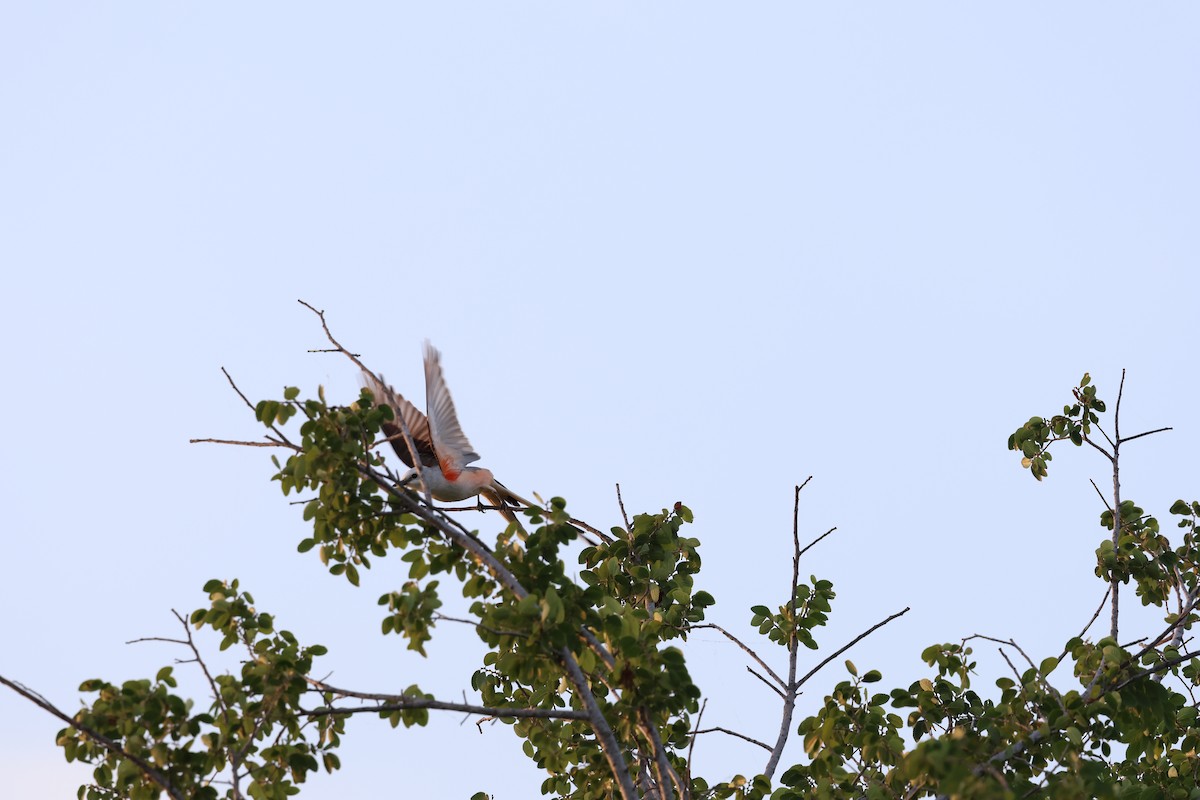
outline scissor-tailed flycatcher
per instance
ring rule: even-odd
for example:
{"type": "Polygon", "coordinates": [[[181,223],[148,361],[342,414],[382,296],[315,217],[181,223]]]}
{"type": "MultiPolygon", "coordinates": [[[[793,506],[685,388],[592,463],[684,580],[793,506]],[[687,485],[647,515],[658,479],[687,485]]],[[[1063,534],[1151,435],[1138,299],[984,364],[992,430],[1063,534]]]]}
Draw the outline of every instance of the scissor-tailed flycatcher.
{"type": "Polygon", "coordinates": [[[376,403],[390,406],[397,421],[383,424],[383,430],[399,458],[410,468],[400,482],[405,484],[418,479],[418,468],[404,439],[399,420],[403,420],[413,441],[419,462],[419,477],[435,500],[454,502],[481,495],[499,509],[504,517],[511,522],[516,519],[508,504],[530,506],[534,505],[514,494],[496,480],[489,469],[465,466],[481,458],[473,450],[458,421],[454,404],[442,373],[439,352],[426,341],[424,355],[427,412],[428,417],[398,393],[364,370],[364,383],[371,391],[376,403]]]}

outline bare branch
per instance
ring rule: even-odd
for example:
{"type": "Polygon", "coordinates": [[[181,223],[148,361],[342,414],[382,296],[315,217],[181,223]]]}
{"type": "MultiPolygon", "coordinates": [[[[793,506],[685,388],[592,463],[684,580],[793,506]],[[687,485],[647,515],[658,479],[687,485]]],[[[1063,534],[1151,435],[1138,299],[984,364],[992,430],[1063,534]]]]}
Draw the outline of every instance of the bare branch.
{"type": "Polygon", "coordinates": [[[221,370],[227,379],[227,380],[235,392],[252,411],[256,410],[255,406],[240,389],[236,384],[227,370],[222,365],[221,370]]]}
{"type": "Polygon", "coordinates": [[[251,447],[280,447],[296,449],[294,446],[271,440],[263,442],[251,441],[229,440],[212,438],[198,438],[196,439],[188,439],[189,443],[212,443],[251,447]]]}
{"type": "Polygon", "coordinates": [[[337,708],[330,706],[302,711],[306,716],[315,717],[349,715],[363,713],[427,709],[454,711],[493,717],[536,718],[590,721],[588,712],[568,709],[549,709],[522,707],[506,708],[481,706],[472,704],[441,701],[417,696],[360,692],[336,687],[313,679],[307,679],[317,690],[339,696],[380,701],[380,705],[349,708],[337,708]]]}
{"type": "Polygon", "coordinates": [[[628,516],[626,512],[621,493],[620,484],[615,484],[618,502],[619,506],[627,533],[631,532],[631,527],[628,516]]]}
{"type": "Polygon", "coordinates": [[[1160,432],[1164,432],[1173,430],[1173,427],[1164,427],[1162,428],[1156,429],[1137,434],[1123,439],[1120,441],[1123,443],[1131,441],[1160,432]]]}
{"type": "MultiPolygon", "coordinates": [[[[1089,479],[1089,481],[1099,496],[1108,511],[1111,513],[1112,509],[1107,500],[1093,479],[1089,479]]],[[[1109,587],[1109,588],[1111,592],[1111,587],[1109,587]]],[[[1107,598],[1107,592],[1106,594],[1106,600],[1107,598]]]]}
{"type": "Polygon", "coordinates": [[[796,683],[797,689],[829,663],[873,632],[910,611],[909,606],[901,611],[893,614],[860,634],[848,643],[830,655],[811,670],[796,683]]]}
{"type": "Polygon", "coordinates": [[[589,532],[598,537],[605,543],[611,543],[616,540],[610,535],[577,518],[571,517],[568,521],[573,525],[577,526],[589,532]]]}
{"type": "Polygon", "coordinates": [[[798,552],[802,557],[807,551],[827,537],[838,530],[837,526],[830,528],[830,529],[815,539],[798,552]]]}
{"type": "Polygon", "coordinates": [[[703,623],[688,626],[687,630],[692,631],[700,629],[715,629],[721,633],[738,646],[752,658],[777,682],[779,686],[786,689],[787,683],[751,648],[744,643],[731,633],[719,625],[712,623],[703,623]]]}
{"type": "Polygon", "coordinates": [[[722,727],[714,727],[706,729],[693,731],[689,734],[693,736],[715,732],[720,732],[743,740],[758,746],[770,752],[772,748],[768,745],[758,740],[753,738],[722,727]]]}
{"type": "Polygon", "coordinates": [[[531,634],[527,631],[523,632],[521,631],[497,629],[487,626],[473,620],[459,618],[446,615],[439,612],[433,612],[432,619],[435,621],[448,621],[463,624],[500,636],[506,636],[518,638],[525,638],[531,634]]]}
{"type": "Polygon", "coordinates": [[[803,483],[795,487],[792,531],[793,547],[793,565],[788,605],[792,629],[788,643],[788,676],[786,684],[779,732],[775,743],[763,772],[769,779],[773,776],[791,731],[791,721],[793,716],[798,685],[796,679],[799,643],[796,628],[797,623],[796,610],[796,596],[799,583],[799,563],[802,552],[800,545],[798,526],[798,515],[800,492],[811,479],[810,475],[803,483]]]}
{"type": "MultiPolygon", "coordinates": [[[[1080,632],[1077,638],[1082,638],[1094,623],[1107,603],[1111,590],[1111,586],[1108,586],[1102,600],[1089,621],[1080,632]]],[[[1065,648],[1059,656],[1060,662],[1067,654],[1068,652],[1065,648]]]]}
{"type": "MultiPolygon", "coordinates": [[[[691,766],[696,737],[693,732],[689,745],[686,762],[686,776],[690,786],[692,773],[691,766]]],[[[696,722],[696,726],[698,729],[707,705],[707,698],[705,698],[702,703],[700,710],[697,715],[696,722]]]]}
{"type": "Polygon", "coordinates": [[[325,318],[324,311],[318,309],[303,300],[299,299],[297,302],[309,309],[319,317],[321,324],[326,336],[335,349],[331,351],[311,351],[314,352],[339,352],[345,355],[361,369],[366,370],[366,368],[359,359],[358,354],[352,353],[344,347],[335,339],[330,331],[325,318]]]}
{"type": "Polygon", "coordinates": [[[426,709],[445,710],[484,715],[496,718],[508,717],[554,719],[585,721],[591,719],[585,711],[526,708],[494,708],[416,698],[410,698],[401,703],[388,703],[375,706],[362,706],[350,708],[337,708],[331,707],[311,709],[300,709],[302,714],[314,718],[329,716],[347,716],[362,713],[384,713],[396,711],[426,709]]]}
{"type": "Polygon", "coordinates": [[[127,640],[124,644],[129,644],[149,642],[161,642],[182,645],[186,646],[188,644],[187,640],[181,640],[164,637],[142,637],[131,640],[127,640]]]}
{"type": "MultiPolygon", "coordinates": [[[[1048,679],[1043,675],[1025,651],[1012,638],[1005,640],[981,634],[976,634],[963,640],[964,642],[977,638],[1012,647],[1017,650],[1037,676],[1038,681],[1062,704],[1062,698],[1061,693],[1049,683],[1048,679]]],[[[1008,662],[1008,657],[1001,648],[1001,653],[1008,662]]],[[[1021,679],[1019,673],[1018,683],[1021,679]]],[[[1012,667],[1011,660],[1009,666],[1012,667]]],[[[1013,672],[1016,673],[1015,666],[1013,672]]]]}
{"type": "MultiPolygon", "coordinates": [[[[269,444],[255,442],[233,441],[214,439],[190,439],[189,443],[209,442],[242,446],[264,447],[271,446],[287,447],[299,451],[299,447],[293,444],[273,423],[269,428],[278,438],[265,437],[269,444]]],[[[225,368],[221,367],[222,372],[233,390],[252,411],[256,411],[256,407],[240,389],[225,368]]]]}
{"type": "MultiPolygon", "coordinates": [[[[1110,437],[1099,423],[1095,423],[1095,427],[1104,437],[1110,446],[1115,448],[1119,442],[1110,437]]],[[[1094,441],[1086,440],[1094,447],[1098,449],[1103,453],[1111,458],[1111,454],[1098,445],[1094,441]]]]}
{"type": "Polygon", "coordinates": [[[1114,412],[1114,436],[1118,444],[1122,441],[1119,428],[1120,420],[1120,411],[1126,374],[1126,370],[1122,368],[1122,372],[1117,399],[1114,412]]]}
{"type": "Polygon", "coordinates": [[[1002,647],[998,647],[997,649],[1010,668],[1014,675],[1018,684],[1022,683],[1021,675],[1007,655],[1007,654],[1002,647]]]}
{"type": "Polygon", "coordinates": [[[761,681],[770,689],[778,695],[781,699],[786,700],[786,696],[782,690],[777,687],[756,671],[751,667],[747,665],[745,668],[748,672],[761,681]]]}

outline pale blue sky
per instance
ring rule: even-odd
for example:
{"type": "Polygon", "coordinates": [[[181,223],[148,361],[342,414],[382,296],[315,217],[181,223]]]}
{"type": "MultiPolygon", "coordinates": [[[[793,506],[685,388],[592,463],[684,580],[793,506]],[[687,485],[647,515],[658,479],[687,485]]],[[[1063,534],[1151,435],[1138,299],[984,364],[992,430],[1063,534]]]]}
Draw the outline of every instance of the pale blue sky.
{"type": "MultiPolygon", "coordinates": [[[[629,510],[657,510],[680,499],[695,509],[714,621],[748,634],[749,605],[786,599],[792,485],[814,473],[801,510],[808,538],[836,524],[841,531],[808,555],[802,571],[833,579],[839,595],[824,643],[834,647],[905,604],[914,610],[852,654],[892,685],[913,679],[922,647],[977,632],[1018,639],[1032,654],[1050,655],[1085,622],[1104,590],[1091,574],[1100,506],[1086,478],[1105,478],[1094,452],[1062,452],[1039,487],[1004,449],[1005,437],[1029,414],[1054,411],[1086,369],[1109,399],[1127,367],[1126,430],[1174,424],[1177,431],[1129,446],[1125,492],[1161,517],[1176,496],[1198,497],[1195,351],[1200,164],[1200,8],[1189,3],[548,4],[44,3],[0,7],[0,239],[8,381],[1,408],[10,430],[0,499],[7,511],[0,670],[73,711],[81,679],[145,677],[180,653],[126,639],[175,633],[169,610],[197,608],[207,578],[238,576],[284,627],[332,649],[322,664],[342,684],[386,692],[413,684],[455,699],[479,661],[470,631],[440,628],[427,662],[378,634],[377,596],[404,581],[389,558],[355,591],[294,550],[306,527],[279,494],[263,452],[187,445],[188,437],[258,434],[217,368],[224,365],[255,400],[293,384],[349,400],[358,390],[351,366],[305,350],[323,342],[299,296],[325,309],[336,333],[404,392],[421,397],[420,343],[427,336],[440,348],[463,425],[486,465],[517,492],[565,495],[577,515],[605,528],[619,520],[612,485],[621,481],[629,510]]],[[[510,732],[438,716],[429,735],[362,718],[349,725],[341,775],[311,781],[304,798],[372,796],[393,786],[415,797],[534,797],[541,780],[510,732]]],[[[67,798],[86,774],[65,765],[52,737],[60,724],[10,693],[0,694],[0,781],[15,798],[67,798]]],[[[767,739],[778,727],[776,702],[716,637],[695,636],[688,648],[695,677],[711,698],[705,720],[767,739]]],[[[697,745],[698,772],[713,778],[763,767],[757,749],[710,737],[697,745]]],[[[844,674],[838,666],[809,686],[802,711],[844,674]]],[[[1003,667],[986,649],[982,689],[1003,667]]]]}

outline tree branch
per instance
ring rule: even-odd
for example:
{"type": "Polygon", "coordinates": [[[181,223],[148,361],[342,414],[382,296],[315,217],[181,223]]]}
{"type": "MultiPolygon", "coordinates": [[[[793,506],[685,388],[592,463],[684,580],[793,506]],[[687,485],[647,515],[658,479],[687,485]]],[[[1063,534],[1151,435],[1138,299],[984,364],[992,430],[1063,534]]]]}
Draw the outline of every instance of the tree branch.
{"type": "Polygon", "coordinates": [[[290,447],[289,445],[269,439],[265,442],[251,441],[231,440],[212,438],[196,438],[188,439],[189,443],[212,443],[251,447],[281,447],[286,448],[290,447]]]}
{"type": "Polygon", "coordinates": [[[792,533],[793,545],[793,556],[791,584],[788,605],[790,613],[790,624],[792,628],[788,643],[788,676],[784,689],[783,706],[779,731],[775,745],[772,749],[763,773],[769,778],[773,776],[791,731],[791,722],[794,710],[798,686],[796,679],[799,645],[796,628],[796,595],[799,583],[799,562],[802,552],[800,545],[798,529],[798,513],[800,493],[811,479],[811,475],[801,484],[796,486],[794,492],[793,527],[792,533]]]}
{"type": "Polygon", "coordinates": [[[1156,429],[1137,434],[1120,440],[1123,443],[1131,441],[1160,432],[1164,432],[1173,430],[1173,427],[1165,427],[1156,429]]]}
{"type": "Polygon", "coordinates": [[[68,716],[38,693],[19,683],[0,676],[0,683],[8,687],[41,708],[98,743],[110,752],[135,764],[145,776],[167,793],[174,800],[185,800],[185,795],[178,789],[172,785],[168,777],[153,767],[143,759],[125,750],[116,742],[98,733],[87,726],[68,716]]]}
{"type": "Polygon", "coordinates": [[[712,628],[723,634],[751,657],[777,682],[779,686],[786,689],[787,683],[751,648],[721,626],[714,623],[704,623],[686,626],[688,631],[712,628]]]}
{"type": "Polygon", "coordinates": [[[786,700],[786,697],[785,693],[748,665],[744,668],[751,674],[762,682],[771,690],[778,695],[781,699],[786,700]]]}
{"type": "Polygon", "coordinates": [[[771,753],[772,748],[768,745],[758,740],[753,738],[722,727],[711,727],[713,728],[691,731],[690,735],[694,736],[714,732],[720,732],[743,740],[758,746],[771,753]]]}
{"type": "MultiPolygon", "coordinates": [[[[1112,512],[1113,518],[1113,529],[1112,542],[1115,554],[1120,552],[1119,544],[1121,531],[1123,526],[1123,517],[1121,509],[1119,472],[1119,448],[1122,440],[1119,433],[1120,411],[1125,379],[1125,371],[1123,368],[1117,400],[1114,411],[1114,440],[1111,458],[1112,470],[1113,496],[1112,512]]],[[[1110,580],[1111,592],[1111,614],[1110,635],[1114,640],[1118,640],[1119,620],[1119,581],[1115,576],[1110,580]]]]}
{"type": "MultiPolygon", "coordinates": [[[[691,784],[691,778],[692,772],[691,768],[693,753],[696,741],[696,736],[692,732],[686,760],[686,775],[689,787],[691,784]]],[[[698,729],[707,705],[707,697],[702,702],[701,707],[697,715],[696,724],[698,729]]]]}
{"type": "Polygon", "coordinates": [[[811,670],[796,683],[797,689],[830,662],[876,630],[907,613],[911,609],[907,607],[901,611],[893,614],[860,634],[848,643],[830,655],[811,670]]]}
{"type": "Polygon", "coordinates": [[[428,709],[453,711],[502,718],[510,717],[588,721],[590,716],[585,712],[573,710],[544,709],[523,707],[511,708],[494,708],[461,703],[454,703],[421,698],[408,698],[397,696],[403,702],[389,702],[374,706],[362,706],[351,708],[336,708],[332,706],[312,709],[300,709],[301,713],[313,718],[328,716],[348,716],[360,713],[383,713],[397,711],[428,709]]]}

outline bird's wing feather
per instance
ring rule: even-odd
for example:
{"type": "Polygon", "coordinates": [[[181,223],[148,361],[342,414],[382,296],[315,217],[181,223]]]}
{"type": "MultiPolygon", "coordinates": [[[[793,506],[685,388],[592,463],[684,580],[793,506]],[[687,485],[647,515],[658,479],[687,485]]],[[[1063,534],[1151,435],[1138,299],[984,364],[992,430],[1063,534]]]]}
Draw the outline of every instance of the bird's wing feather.
{"type": "Polygon", "coordinates": [[[396,421],[383,424],[383,431],[399,458],[410,468],[415,466],[412,462],[412,457],[403,435],[399,420],[404,420],[422,465],[432,467],[438,463],[428,420],[424,414],[391,387],[384,383],[381,375],[378,381],[373,374],[364,370],[362,377],[363,385],[371,391],[377,404],[385,404],[391,407],[396,421]]]}
{"type": "Polygon", "coordinates": [[[433,446],[443,473],[449,480],[455,480],[467,464],[479,460],[480,456],[474,452],[458,421],[454,404],[442,373],[439,352],[427,341],[425,345],[424,361],[427,399],[427,410],[433,446]]]}

